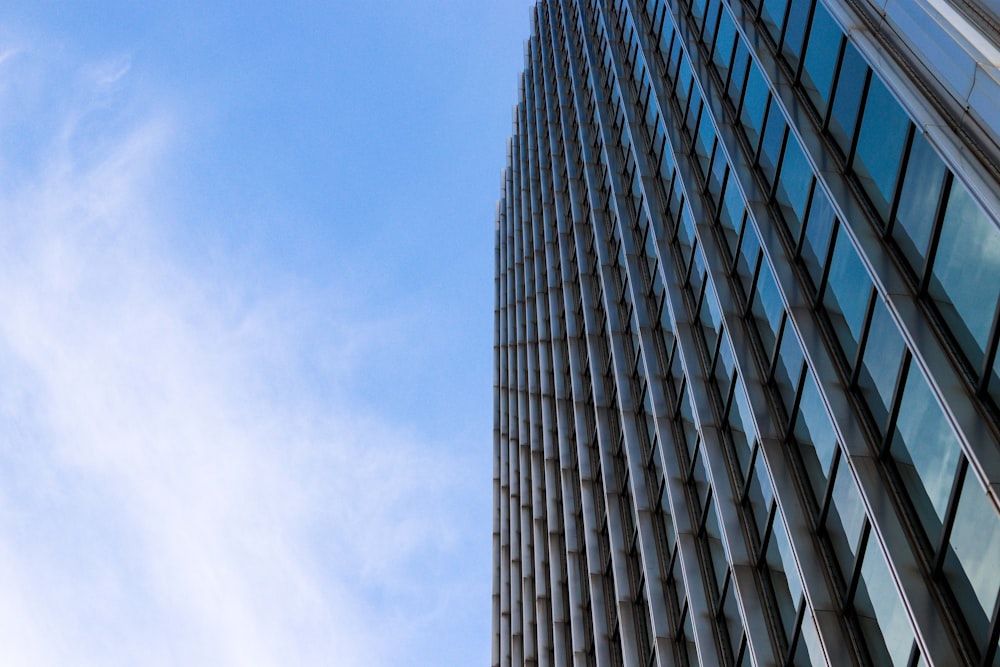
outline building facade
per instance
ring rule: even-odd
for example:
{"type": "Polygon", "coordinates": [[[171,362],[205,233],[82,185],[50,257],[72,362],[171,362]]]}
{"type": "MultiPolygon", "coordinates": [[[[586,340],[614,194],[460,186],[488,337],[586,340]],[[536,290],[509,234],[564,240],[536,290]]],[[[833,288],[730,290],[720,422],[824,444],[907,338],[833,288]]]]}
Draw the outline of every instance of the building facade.
{"type": "Polygon", "coordinates": [[[548,0],[536,4],[496,224],[493,665],[998,665],[1000,566],[1000,97],[998,7],[995,0],[548,0]]]}

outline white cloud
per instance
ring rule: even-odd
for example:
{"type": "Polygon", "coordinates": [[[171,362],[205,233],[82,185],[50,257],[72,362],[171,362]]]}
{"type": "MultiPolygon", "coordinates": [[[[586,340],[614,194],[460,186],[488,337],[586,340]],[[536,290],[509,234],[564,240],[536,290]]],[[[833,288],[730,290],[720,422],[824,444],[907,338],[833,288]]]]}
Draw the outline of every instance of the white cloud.
{"type": "Polygon", "coordinates": [[[157,185],[178,130],[166,108],[120,111],[132,65],[127,57],[76,69],[29,51],[0,57],[0,146],[17,148],[0,166],[0,664],[182,664],[187,665],[390,664],[402,650],[392,639],[412,637],[443,602],[426,598],[428,583],[412,580],[415,563],[431,562],[457,545],[448,514],[463,473],[406,429],[313,391],[298,371],[310,354],[339,358],[328,372],[340,371],[371,344],[365,334],[378,323],[337,320],[324,350],[303,333],[313,312],[331,308],[322,295],[224,282],[225,271],[196,272],[166,250],[163,231],[171,222],[157,185]],[[43,107],[67,87],[75,93],[54,111],[43,107]]]}

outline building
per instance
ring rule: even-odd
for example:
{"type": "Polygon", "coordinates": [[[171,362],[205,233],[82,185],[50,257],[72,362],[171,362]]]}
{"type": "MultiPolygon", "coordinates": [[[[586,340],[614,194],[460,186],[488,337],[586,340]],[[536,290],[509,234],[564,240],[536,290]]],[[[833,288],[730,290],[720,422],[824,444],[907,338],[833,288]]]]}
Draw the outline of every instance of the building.
{"type": "Polygon", "coordinates": [[[497,216],[493,665],[998,665],[1000,565],[1000,297],[1000,22],[996,0],[547,0],[537,4],[497,216]]]}

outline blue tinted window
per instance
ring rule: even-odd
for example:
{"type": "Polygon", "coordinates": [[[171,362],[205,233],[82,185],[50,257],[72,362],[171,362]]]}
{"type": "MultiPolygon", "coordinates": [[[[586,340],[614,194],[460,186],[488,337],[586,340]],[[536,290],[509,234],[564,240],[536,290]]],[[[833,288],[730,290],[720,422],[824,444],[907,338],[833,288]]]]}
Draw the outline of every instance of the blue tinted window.
{"type": "Polygon", "coordinates": [[[772,98],[770,102],[770,111],[767,118],[766,125],[758,157],[758,163],[766,179],[769,184],[773,182],[787,126],[777,105],[776,101],[772,98]]]}
{"type": "Polygon", "coordinates": [[[830,266],[828,281],[823,298],[823,303],[837,339],[848,362],[853,363],[857,348],[867,304],[872,288],[870,279],[866,270],[846,233],[841,228],[837,234],[830,266]]]}
{"type": "Polygon", "coordinates": [[[749,51],[741,39],[737,38],[736,43],[736,50],[733,59],[732,69],[727,87],[727,96],[736,108],[739,106],[745,85],[747,73],[750,63],[749,51]]]}
{"type": "Polygon", "coordinates": [[[728,423],[740,464],[744,472],[750,457],[751,449],[757,437],[756,430],[752,420],[752,415],[742,380],[737,376],[736,386],[729,410],[728,423]]]}
{"type": "Polygon", "coordinates": [[[930,293],[943,317],[952,330],[963,351],[976,369],[980,366],[996,305],[1000,296],[1000,232],[959,181],[955,180],[951,188],[932,274],[930,293]]]}
{"type": "Polygon", "coordinates": [[[857,119],[860,102],[868,70],[867,65],[853,44],[849,40],[845,45],[842,65],[837,80],[832,111],[829,122],[829,129],[837,144],[846,155],[849,151],[857,119]]]}
{"type": "Polygon", "coordinates": [[[722,230],[726,245],[731,257],[736,256],[740,230],[742,225],[745,207],[743,198],[736,183],[736,178],[734,172],[729,172],[722,204],[719,211],[719,224],[722,230]]]}
{"type": "Polygon", "coordinates": [[[928,537],[933,544],[937,541],[960,453],[960,446],[941,409],[933,397],[921,371],[911,363],[891,444],[891,450],[897,468],[928,537]]]}
{"type": "Polygon", "coordinates": [[[801,587],[795,570],[795,566],[783,521],[779,512],[774,517],[772,531],[765,557],[767,570],[786,637],[792,637],[797,605],[801,592],[801,587]]]}
{"type": "Polygon", "coordinates": [[[744,294],[748,294],[752,285],[752,281],[760,255],[760,245],[756,233],[749,221],[745,226],[736,268],[736,276],[744,294]]]}
{"type": "Polygon", "coordinates": [[[768,520],[773,503],[773,490],[763,462],[761,453],[758,447],[754,459],[753,468],[748,487],[748,498],[756,529],[756,536],[759,543],[764,539],[768,520]]]}
{"type": "Polygon", "coordinates": [[[751,147],[756,148],[762,127],[768,94],[767,85],[756,63],[752,63],[748,75],[740,118],[748,141],[751,147]]]}
{"type": "Polygon", "coordinates": [[[786,411],[790,412],[792,409],[804,362],[803,353],[801,347],[789,321],[786,320],[781,338],[778,357],[774,372],[774,382],[786,411]]]}
{"type": "Polygon", "coordinates": [[[761,21],[774,42],[777,43],[781,36],[781,27],[784,21],[784,16],[788,2],[788,0],[764,0],[761,9],[761,21]]]}
{"type": "Polygon", "coordinates": [[[809,0],[793,0],[789,9],[782,45],[782,55],[793,69],[797,66],[801,56],[803,42],[810,5],[809,0]]]}
{"type": "Polygon", "coordinates": [[[904,609],[880,548],[874,539],[869,539],[862,565],[861,576],[855,598],[855,610],[874,663],[878,665],[891,665],[901,667],[907,664],[913,639],[913,634],[904,609]]]}
{"type": "Polygon", "coordinates": [[[814,286],[818,286],[822,275],[822,268],[826,258],[834,223],[834,212],[827,196],[820,188],[815,187],[811,202],[805,232],[800,251],[800,255],[814,286]]]}
{"type": "Polygon", "coordinates": [[[713,60],[719,73],[721,80],[724,81],[729,70],[736,36],[736,29],[727,11],[722,11],[718,28],[713,56],[713,60]]]}
{"type": "Polygon", "coordinates": [[[887,220],[896,182],[899,165],[909,124],[909,119],[878,77],[873,75],[866,100],[853,167],[871,201],[883,220],[887,220]]]}
{"type": "Polygon", "coordinates": [[[775,196],[782,209],[783,217],[792,239],[797,240],[802,222],[805,218],[806,206],[808,200],[809,188],[812,181],[812,172],[800,146],[790,132],[785,146],[780,175],[778,180],[775,196]]]}
{"type": "Polygon", "coordinates": [[[905,172],[892,236],[915,272],[919,274],[922,270],[946,169],[934,150],[921,133],[915,133],[912,142],[905,172]]]}
{"type": "Polygon", "coordinates": [[[845,462],[841,460],[837,470],[833,488],[831,504],[826,519],[825,527],[833,548],[844,584],[850,581],[851,575],[858,552],[860,538],[865,516],[864,505],[852,475],[845,462]]]}
{"type": "Polygon", "coordinates": [[[860,389],[880,431],[884,432],[887,417],[904,349],[903,340],[882,299],[877,297],[864,352],[858,381],[860,389]]]}
{"type": "Polygon", "coordinates": [[[765,364],[769,366],[783,310],[781,299],[772,273],[766,261],[762,261],[751,303],[751,310],[765,357],[765,364]]]}
{"type": "Polygon", "coordinates": [[[812,372],[807,370],[806,376],[803,383],[802,392],[794,425],[794,434],[799,447],[799,451],[810,479],[810,483],[816,500],[820,499],[826,487],[828,473],[836,448],[836,435],[822,400],[812,372]]]}
{"type": "Polygon", "coordinates": [[[993,610],[1000,583],[1000,519],[976,478],[968,473],[959,500],[944,566],[944,572],[966,617],[974,638],[984,638],[988,636],[989,617],[993,610]]]}
{"type": "Polygon", "coordinates": [[[806,50],[805,60],[801,75],[801,83],[809,98],[821,117],[826,115],[834,72],[843,34],[822,4],[817,2],[812,22],[812,26],[806,50]]]}

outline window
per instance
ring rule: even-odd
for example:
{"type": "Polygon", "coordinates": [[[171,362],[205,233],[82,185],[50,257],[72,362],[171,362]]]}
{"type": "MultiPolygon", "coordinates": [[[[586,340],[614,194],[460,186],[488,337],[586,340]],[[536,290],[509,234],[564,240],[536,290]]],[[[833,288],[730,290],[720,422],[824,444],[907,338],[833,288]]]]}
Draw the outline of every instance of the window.
{"type": "Polygon", "coordinates": [[[865,105],[853,167],[865,191],[883,222],[888,218],[907,131],[910,124],[909,119],[878,77],[872,76],[865,105]]]}
{"type": "Polygon", "coordinates": [[[811,30],[806,48],[804,64],[800,77],[802,85],[814,107],[821,118],[825,117],[830,98],[830,92],[837,60],[841,44],[844,38],[840,29],[820,2],[816,4],[811,26],[811,30]]]}
{"type": "Polygon", "coordinates": [[[893,460],[930,543],[935,544],[939,537],[949,495],[960,456],[960,446],[919,369],[911,364],[907,377],[890,446],[893,460]]]}
{"type": "Polygon", "coordinates": [[[912,140],[891,236],[918,277],[922,272],[946,170],[944,165],[922,133],[915,132],[912,140]]]}
{"type": "Polygon", "coordinates": [[[831,261],[828,280],[823,299],[823,303],[841,349],[848,363],[852,364],[855,356],[868,301],[872,288],[869,276],[850,240],[841,227],[837,235],[831,261]]]}
{"type": "Polygon", "coordinates": [[[977,370],[982,363],[988,335],[1000,293],[1000,231],[973,199],[966,188],[959,181],[954,180],[950,191],[931,277],[930,294],[942,316],[951,329],[967,358],[977,370]]]}

